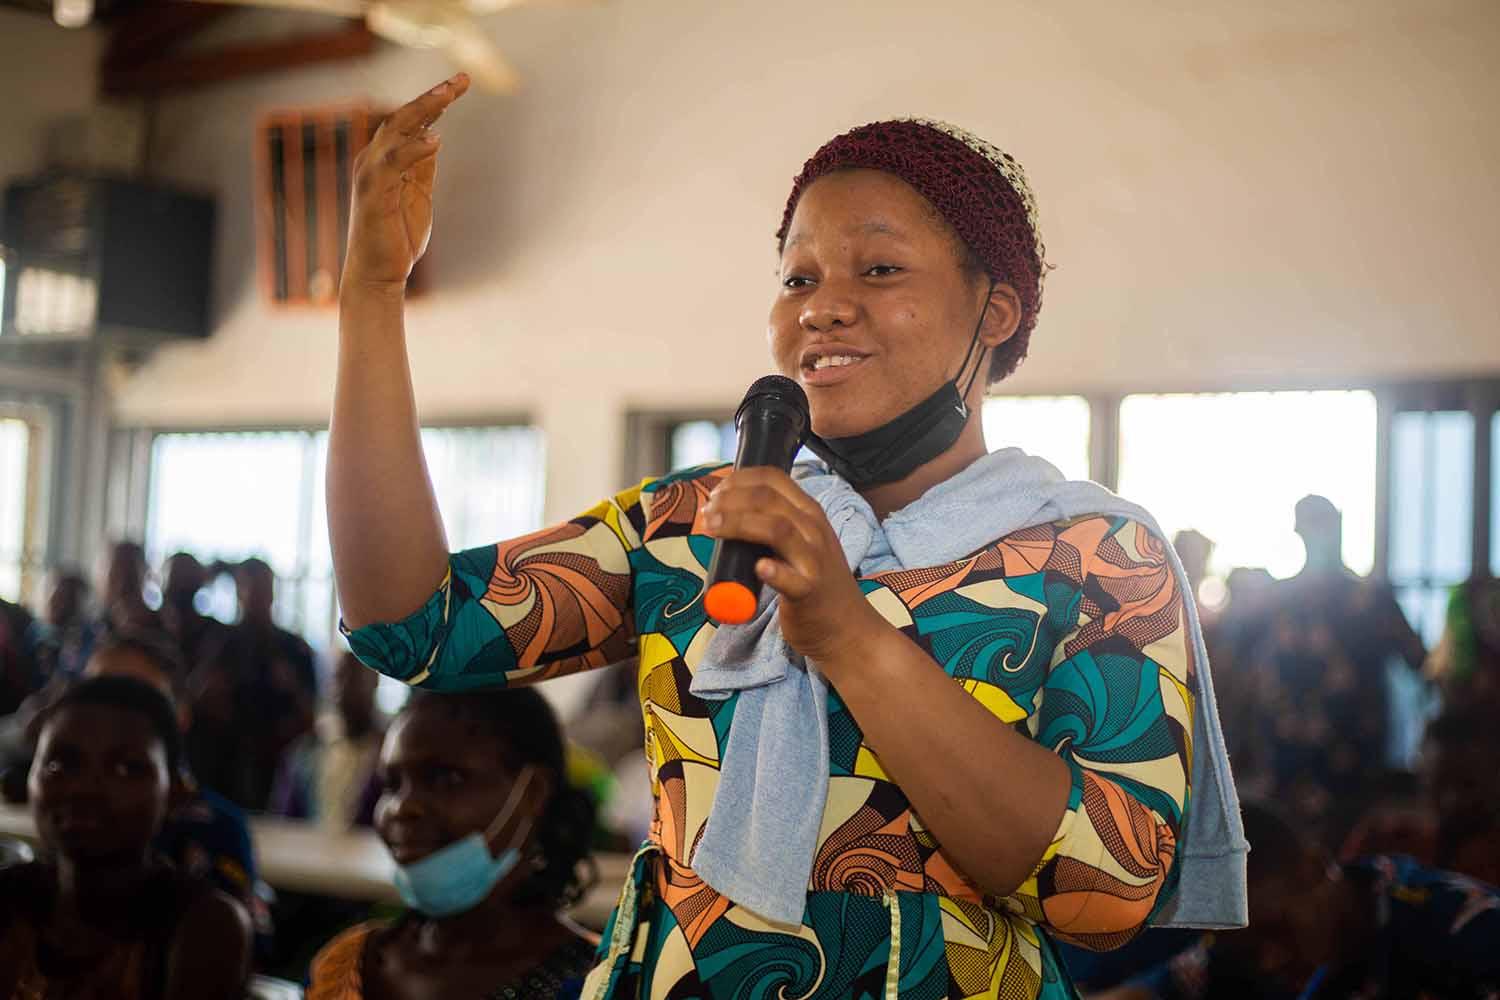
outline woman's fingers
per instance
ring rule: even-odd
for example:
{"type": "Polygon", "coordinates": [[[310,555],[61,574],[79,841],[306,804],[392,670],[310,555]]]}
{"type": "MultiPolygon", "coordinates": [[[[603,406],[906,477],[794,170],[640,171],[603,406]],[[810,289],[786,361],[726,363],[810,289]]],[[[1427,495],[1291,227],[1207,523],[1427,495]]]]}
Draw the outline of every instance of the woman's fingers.
{"type": "Polygon", "coordinates": [[[386,164],[397,173],[402,173],[412,169],[423,161],[435,157],[440,145],[438,138],[435,134],[410,140],[389,150],[385,155],[386,164]]]}
{"type": "Polygon", "coordinates": [[[408,136],[412,136],[434,123],[448,107],[468,90],[470,81],[467,74],[459,73],[404,105],[391,115],[381,126],[381,130],[408,136]]]}
{"type": "Polygon", "coordinates": [[[812,580],[788,563],[774,558],[763,558],[757,561],[755,568],[758,578],[784,596],[795,601],[806,597],[812,590],[812,580]]]}

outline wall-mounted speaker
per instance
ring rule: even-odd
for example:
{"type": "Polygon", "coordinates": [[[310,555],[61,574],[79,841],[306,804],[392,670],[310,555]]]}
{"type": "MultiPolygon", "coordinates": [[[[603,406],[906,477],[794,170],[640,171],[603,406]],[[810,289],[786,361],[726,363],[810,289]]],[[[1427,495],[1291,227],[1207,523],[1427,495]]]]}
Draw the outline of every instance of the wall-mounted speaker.
{"type": "Polygon", "coordinates": [[[0,338],[17,341],[81,341],[103,336],[124,338],[205,337],[209,335],[215,205],[210,197],[146,182],[68,172],[54,172],[9,184],[0,221],[0,245],[5,251],[4,305],[0,315],[0,338]]]}

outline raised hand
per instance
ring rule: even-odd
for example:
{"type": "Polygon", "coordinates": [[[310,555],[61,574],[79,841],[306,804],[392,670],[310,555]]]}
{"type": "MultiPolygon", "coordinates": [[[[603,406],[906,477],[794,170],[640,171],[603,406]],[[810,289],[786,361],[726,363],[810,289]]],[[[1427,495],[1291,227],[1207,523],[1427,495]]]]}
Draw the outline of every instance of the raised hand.
{"type": "Polygon", "coordinates": [[[469,87],[469,77],[461,72],[411,101],[389,116],[354,161],[354,179],[348,248],[342,277],[343,287],[397,288],[404,285],[417,261],[425,252],[432,229],[432,195],[440,140],[429,128],[469,87]]]}

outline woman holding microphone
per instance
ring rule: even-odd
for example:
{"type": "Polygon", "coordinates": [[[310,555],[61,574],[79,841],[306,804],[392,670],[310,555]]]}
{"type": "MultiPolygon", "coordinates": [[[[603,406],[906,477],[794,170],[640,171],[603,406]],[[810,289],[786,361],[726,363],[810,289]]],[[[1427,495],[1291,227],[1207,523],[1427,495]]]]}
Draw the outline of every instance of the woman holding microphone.
{"type": "Polygon", "coordinates": [[[529,683],[630,658],[637,661],[657,816],[606,932],[585,997],[1068,997],[1074,992],[1052,940],[1112,949],[1153,921],[1232,926],[1243,921],[1243,845],[1194,609],[1178,563],[1148,515],[1092,484],[1065,482],[1048,464],[1013,451],[986,453],[979,415],[986,387],[1011,373],[1027,351],[1047,266],[1032,195],[1017,161],[975,136],[942,122],[874,122],[833,139],[805,163],[776,232],[781,266],[768,326],[773,366],[807,391],[814,451],[828,464],[793,470],[698,468],[628,488],[561,526],[451,555],[425,468],[404,342],[404,282],[428,241],[439,142],[429,128],[468,85],[460,74],[395,112],[359,158],[341,299],[338,378],[329,450],[328,501],[335,570],[351,646],[367,665],[437,692],[529,683]],[[716,627],[699,598],[714,539],[766,544],[761,613],[746,627],[716,627]]]}

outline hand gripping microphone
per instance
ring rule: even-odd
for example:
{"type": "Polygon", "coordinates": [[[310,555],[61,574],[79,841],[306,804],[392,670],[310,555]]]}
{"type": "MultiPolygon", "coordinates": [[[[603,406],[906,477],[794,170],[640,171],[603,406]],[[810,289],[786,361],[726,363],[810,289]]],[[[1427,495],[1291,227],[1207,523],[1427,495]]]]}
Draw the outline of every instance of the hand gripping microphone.
{"type": "MultiPolygon", "coordinates": [[[[808,433],[810,420],[806,392],[794,380],[776,374],[759,378],[748,390],[735,416],[738,441],[735,469],[772,466],[788,472],[808,433]]],[[[720,624],[744,624],[756,614],[761,582],[754,571],[757,560],[772,554],[769,548],[755,543],[721,538],[715,542],[703,601],[708,616],[720,624]]]]}

